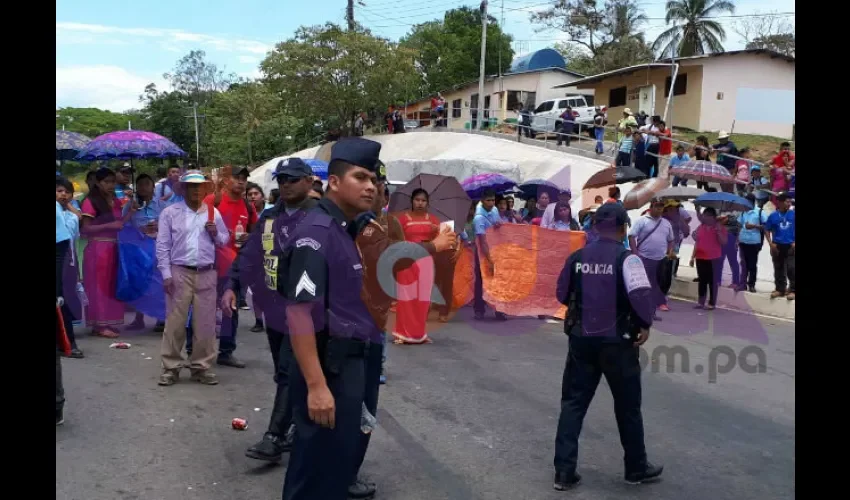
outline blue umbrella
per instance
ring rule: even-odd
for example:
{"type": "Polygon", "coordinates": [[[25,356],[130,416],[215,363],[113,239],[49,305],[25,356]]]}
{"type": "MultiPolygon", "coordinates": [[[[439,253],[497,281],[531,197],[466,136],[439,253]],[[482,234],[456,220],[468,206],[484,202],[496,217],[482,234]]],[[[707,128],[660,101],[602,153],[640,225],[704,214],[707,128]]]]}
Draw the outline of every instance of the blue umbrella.
{"type": "Polygon", "coordinates": [[[304,161],[313,171],[314,175],[318,176],[322,180],[327,180],[328,176],[328,162],[318,159],[305,159],[304,161]]]}
{"type": "Polygon", "coordinates": [[[532,179],[518,186],[518,190],[522,193],[521,199],[525,199],[532,197],[538,198],[541,192],[549,193],[550,199],[556,199],[562,188],[561,188],[553,182],[541,179],[532,179]]]}
{"type": "Polygon", "coordinates": [[[746,199],[731,193],[719,192],[709,192],[697,197],[693,202],[695,206],[710,207],[718,211],[748,211],[753,209],[753,204],[746,199]]]}

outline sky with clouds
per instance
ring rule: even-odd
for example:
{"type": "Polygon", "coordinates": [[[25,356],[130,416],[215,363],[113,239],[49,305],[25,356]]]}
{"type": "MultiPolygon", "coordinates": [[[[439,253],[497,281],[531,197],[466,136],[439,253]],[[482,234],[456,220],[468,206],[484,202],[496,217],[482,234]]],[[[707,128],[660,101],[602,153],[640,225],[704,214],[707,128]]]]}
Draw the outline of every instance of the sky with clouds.
{"type": "MultiPolygon", "coordinates": [[[[276,42],[289,38],[299,26],[321,24],[328,21],[344,23],[346,0],[328,0],[308,2],[301,0],[149,0],[129,3],[101,0],[57,0],[56,5],[56,103],[57,107],[94,107],[116,111],[140,108],[139,97],[148,83],[155,83],[160,89],[168,89],[163,75],[173,68],[177,60],[193,49],[205,50],[208,59],[227,71],[246,77],[259,77],[258,63],[276,42]]],[[[465,5],[477,8],[480,1],[437,0],[427,3],[416,0],[363,0],[355,6],[355,18],[378,35],[397,40],[418,23],[441,17],[446,10],[465,5]]],[[[564,38],[556,31],[543,31],[528,22],[529,12],[545,8],[547,0],[490,0],[490,12],[515,39],[515,51],[522,53],[550,46],[564,38]]],[[[794,12],[794,0],[736,0],[736,15],[794,12]]],[[[664,0],[637,0],[650,20],[643,27],[647,40],[652,40],[664,30],[664,0]]],[[[732,28],[742,18],[725,18],[720,20],[727,32],[726,50],[743,49],[743,41],[732,28]]],[[[794,17],[786,15],[785,20],[794,23],[794,17]]]]}

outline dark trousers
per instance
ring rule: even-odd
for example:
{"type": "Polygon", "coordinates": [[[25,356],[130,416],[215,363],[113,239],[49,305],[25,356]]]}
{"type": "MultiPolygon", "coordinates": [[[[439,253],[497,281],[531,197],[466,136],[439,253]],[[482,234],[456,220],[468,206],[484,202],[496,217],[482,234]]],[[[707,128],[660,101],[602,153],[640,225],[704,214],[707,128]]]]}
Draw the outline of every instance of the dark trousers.
{"type": "Polygon", "coordinates": [[[60,411],[64,408],[65,398],[65,394],[63,385],[61,364],[60,355],[57,349],[56,356],[56,411],[60,411]]]}
{"type": "Polygon", "coordinates": [[[647,145],[646,152],[644,159],[644,164],[645,172],[652,177],[657,177],[659,173],[659,159],[657,155],[659,154],[659,143],[656,143],[647,145]]]}
{"type": "Polygon", "coordinates": [[[307,385],[297,362],[292,363],[290,382],[290,394],[296,431],[286,473],[282,496],[282,500],[345,500],[351,483],[353,467],[361,437],[360,423],[364,395],[366,363],[364,358],[348,357],[340,363],[338,375],[325,372],[328,387],[335,401],[335,425],[333,429],[319,426],[310,419],[307,406],[307,385]]]}
{"type": "Polygon", "coordinates": [[[617,156],[616,162],[616,166],[631,166],[631,152],[628,153],[620,151],[617,156]]]}
{"type": "Polygon", "coordinates": [[[779,244],[778,242],[776,255],[773,255],[774,273],[776,290],[784,294],[786,291],[794,294],[796,290],[795,269],[795,255],[789,252],[791,248],[790,244],[779,244]]]}
{"type": "Polygon", "coordinates": [[[722,282],[722,272],[724,267],[724,263],[728,261],[732,275],[732,284],[737,286],[741,283],[740,268],[738,258],[737,242],[738,238],[737,234],[728,233],[727,242],[722,249],[722,254],[721,258],[716,260],[714,268],[715,279],[719,287],[722,282]]]}
{"type": "Polygon", "coordinates": [[[571,474],[576,470],[578,454],[578,442],[584,418],[603,374],[613,394],[615,414],[621,442],[625,453],[624,459],[626,473],[639,472],[646,467],[646,456],[641,408],[642,389],[638,349],[629,343],[603,343],[598,339],[586,339],[570,337],[568,355],[562,383],[561,411],[557,429],[554,464],[555,468],[571,474]]]}
{"type": "MultiPolygon", "coordinates": [[[[364,403],[369,412],[374,416],[377,416],[377,411],[381,372],[383,357],[383,346],[373,342],[369,348],[366,359],[365,376],[365,386],[364,403]]],[[[355,456],[353,477],[350,482],[353,483],[356,479],[366,455],[370,441],[371,433],[367,434],[360,433],[360,439],[355,456]]]]}
{"type": "Polygon", "coordinates": [[[572,134],[574,126],[573,122],[563,122],[558,130],[556,130],[557,136],[557,146],[561,146],[562,140],[568,148],[570,146],[571,138],[569,134],[572,134]]]}
{"type": "Polygon", "coordinates": [[[700,305],[705,305],[706,293],[710,294],[709,305],[716,306],[716,296],[719,283],[716,279],[714,269],[716,261],[722,264],[722,260],[718,260],[696,259],[696,265],[698,280],[698,301],[700,305]]]}
{"type": "Polygon", "coordinates": [[[739,246],[743,265],[742,274],[742,285],[745,280],[748,286],[753,287],[755,286],[757,279],[757,266],[758,256],[763,246],[761,243],[753,244],[740,243],[739,246]]]}
{"type": "Polygon", "coordinates": [[[282,438],[292,423],[292,405],[289,395],[290,375],[291,367],[294,362],[294,357],[289,337],[280,331],[268,327],[266,331],[275,371],[274,378],[276,385],[276,393],[269,424],[268,432],[282,438]]]}
{"type": "MultiPolygon", "coordinates": [[[[221,329],[219,335],[219,358],[225,358],[233,354],[236,348],[236,343],[235,339],[238,328],[239,319],[238,316],[239,309],[235,310],[231,310],[231,316],[229,317],[222,315],[222,320],[221,329]]],[[[186,347],[187,353],[191,353],[192,349],[193,328],[190,324],[187,328],[187,334],[186,347]]],[[[216,300],[220,302],[222,296],[225,290],[226,279],[219,278],[217,287],[218,287],[216,300]]]]}
{"type": "Polygon", "coordinates": [[[659,284],[659,267],[664,260],[652,260],[644,257],[640,257],[648,277],[651,288],[652,295],[655,306],[658,307],[667,303],[667,299],[659,284]]]}
{"type": "Polygon", "coordinates": [[[483,298],[483,284],[480,258],[478,252],[474,248],[474,277],[475,281],[474,286],[474,291],[473,308],[475,315],[484,315],[486,311],[486,303],[483,298]]]}

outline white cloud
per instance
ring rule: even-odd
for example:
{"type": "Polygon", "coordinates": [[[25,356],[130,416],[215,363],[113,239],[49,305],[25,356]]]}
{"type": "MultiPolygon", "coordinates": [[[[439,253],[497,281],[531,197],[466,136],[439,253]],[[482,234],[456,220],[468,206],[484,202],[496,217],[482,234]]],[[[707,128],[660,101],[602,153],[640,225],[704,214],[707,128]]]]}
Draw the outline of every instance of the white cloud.
{"type": "Polygon", "coordinates": [[[93,107],[118,112],[122,112],[131,109],[138,109],[142,107],[138,99],[144,91],[145,86],[154,82],[159,90],[168,90],[168,84],[160,77],[151,78],[141,75],[134,74],[121,67],[104,65],[93,66],[68,66],[56,68],[56,107],[93,107]]]}
{"type": "Polygon", "coordinates": [[[155,38],[171,50],[181,50],[179,46],[207,46],[218,50],[230,52],[240,52],[259,55],[264,55],[273,48],[273,44],[259,41],[187,32],[181,30],[148,28],[129,28],[91,24],[67,22],[56,22],[56,35],[57,45],[88,44],[117,43],[141,43],[143,38],[155,38]]]}

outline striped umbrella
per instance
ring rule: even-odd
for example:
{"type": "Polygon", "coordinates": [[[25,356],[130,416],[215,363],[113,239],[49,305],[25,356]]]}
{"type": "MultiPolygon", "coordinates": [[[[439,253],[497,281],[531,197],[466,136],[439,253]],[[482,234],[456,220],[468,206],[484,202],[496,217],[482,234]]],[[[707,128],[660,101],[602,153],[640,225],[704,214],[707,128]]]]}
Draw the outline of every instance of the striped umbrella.
{"type": "Polygon", "coordinates": [[[692,160],[681,165],[669,169],[669,175],[678,177],[684,179],[691,179],[700,182],[709,182],[725,184],[737,183],[744,184],[747,182],[736,180],[725,167],[709,161],[703,160],[692,160]]]}
{"type": "Polygon", "coordinates": [[[628,210],[638,209],[646,204],[661,191],[670,186],[670,179],[664,178],[650,178],[642,181],[636,184],[623,198],[623,207],[628,210]]]}

